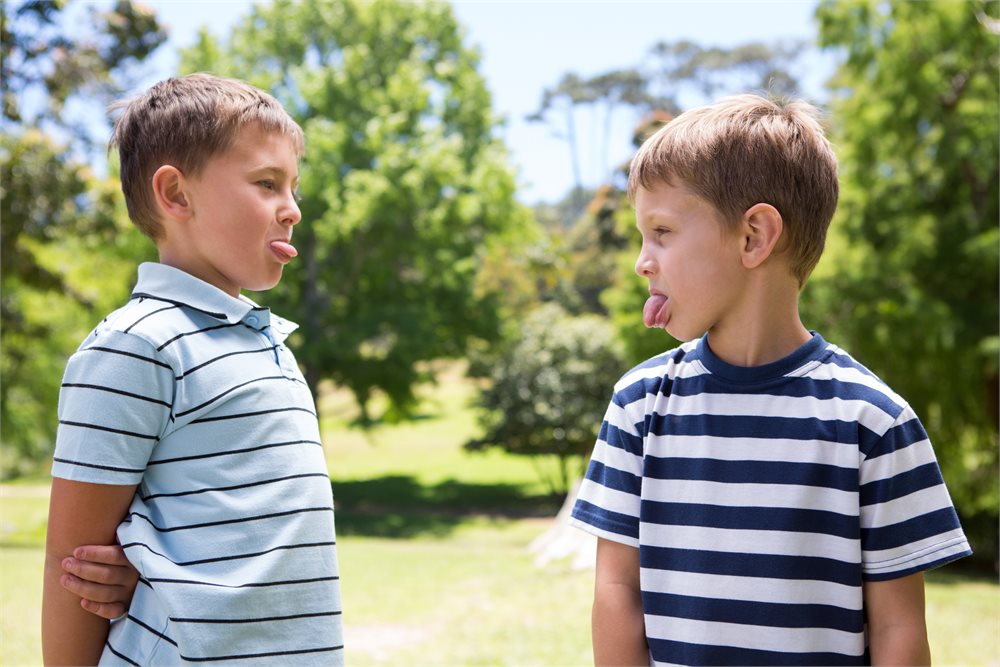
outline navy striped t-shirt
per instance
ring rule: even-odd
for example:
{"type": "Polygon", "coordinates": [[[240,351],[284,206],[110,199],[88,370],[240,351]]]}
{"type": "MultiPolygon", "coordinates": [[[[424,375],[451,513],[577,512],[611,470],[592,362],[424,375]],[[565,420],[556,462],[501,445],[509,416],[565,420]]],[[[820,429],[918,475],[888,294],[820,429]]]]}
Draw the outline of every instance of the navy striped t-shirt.
{"type": "Polygon", "coordinates": [[[812,340],[784,359],[752,369],[729,365],[713,355],[706,336],[651,359],[631,370],[617,384],[570,521],[591,534],[638,548],[646,635],[653,664],[720,665],[857,665],[868,661],[862,582],[892,579],[932,568],[971,553],[944,484],[930,442],[913,410],[881,381],[842,350],[813,333],[812,340]]]}
{"type": "Polygon", "coordinates": [[[97,484],[138,485],[136,495],[116,535],[141,578],[127,616],[113,622],[100,664],[172,665],[177,664],[334,665],[343,663],[340,586],[336,554],[332,495],[312,396],[284,340],[296,326],[243,297],[237,299],[179,270],[150,262],[139,267],[139,279],[130,301],[94,329],[68,363],[60,395],[59,422],[53,476],[97,484]]]}

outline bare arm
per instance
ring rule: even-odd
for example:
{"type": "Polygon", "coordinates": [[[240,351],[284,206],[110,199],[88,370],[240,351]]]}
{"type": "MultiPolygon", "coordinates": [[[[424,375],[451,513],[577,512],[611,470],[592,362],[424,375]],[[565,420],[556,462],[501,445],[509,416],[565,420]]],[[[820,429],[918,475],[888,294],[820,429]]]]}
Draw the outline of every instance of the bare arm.
{"type": "Polygon", "coordinates": [[[649,664],[649,655],[645,632],[639,574],[639,549],[599,537],[597,548],[595,595],[592,613],[592,636],[595,664],[600,667],[607,666],[635,667],[649,664]]]}
{"type": "Polygon", "coordinates": [[[870,653],[873,665],[930,665],[930,652],[926,631],[923,575],[919,573],[893,580],[864,583],[864,597],[867,613],[870,653]]]}
{"type": "Polygon", "coordinates": [[[88,611],[106,619],[114,619],[125,613],[128,609],[138,581],[138,573],[127,559],[121,547],[117,544],[110,545],[86,545],[75,548],[72,555],[61,562],[65,573],[60,579],[61,585],[67,590],[81,598],[81,606],[88,611]]]}
{"type": "Polygon", "coordinates": [[[108,621],[83,609],[79,597],[65,589],[59,582],[64,575],[63,562],[81,544],[114,544],[117,527],[126,513],[135,491],[135,486],[117,486],[85,483],[54,478],[51,490],[44,573],[42,616],[42,640],[43,660],[46,665],[95,665],[99,659],[108,633],[108,621]]]}

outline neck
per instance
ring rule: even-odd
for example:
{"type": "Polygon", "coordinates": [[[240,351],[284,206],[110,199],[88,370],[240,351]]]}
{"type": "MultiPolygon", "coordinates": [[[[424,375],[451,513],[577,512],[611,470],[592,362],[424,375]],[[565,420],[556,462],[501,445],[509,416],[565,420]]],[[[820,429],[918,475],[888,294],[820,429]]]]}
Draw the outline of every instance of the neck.
{"type": "Polygon", "coordinates": [[[708,338],[712,351],[718,358],[734,366],[751,367],[763,365],[784,358],[810,340],[811,335],[800,320],[798,305],[799,288],[796,282],[779,277],[776,281],[764,278],[750,284],[744,296],[729,317],[708,331],[708,338]]]}

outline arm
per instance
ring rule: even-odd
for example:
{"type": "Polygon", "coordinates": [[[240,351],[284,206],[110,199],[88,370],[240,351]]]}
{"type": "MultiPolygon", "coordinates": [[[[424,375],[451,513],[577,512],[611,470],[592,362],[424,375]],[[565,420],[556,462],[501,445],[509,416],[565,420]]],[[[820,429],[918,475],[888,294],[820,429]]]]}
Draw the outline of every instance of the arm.
{"type": "Polygon", "coordinates": [[[893,580],[864,583],[864,602],[866,607],[872,665],[930,665],[930,652],[927,636],[924,609],[924,582],[922,572],[893,580]]]}
{"type": "Polygon", "coordinates": [[[79,544],[113,544],[115,539],[116,528],[126,513],[135,491],[135,486],[117,486],[76,482],[54,477],[51,491],[44,572],[42,611],[42,638],[43,660],[46,665],[95,665],[99,659],[105,643],[109,627],[108,620],[90,613],[82,607],[79,598],[62,587],[60,580],[63,575],[63,562],[79,544]]]}
{"type": "Polygon", "coordinates": [[[81,598],[80,602],[82,607],[91,613],[106,619],[114,619],[124,614],[128,609],[138,581],[138,573],[125,556],[124,552],[119,545],[113,544],[108,546],[96,545],[81,546],[74,549],[72,555],[62,561],[62,567],[65,572],[60,579],[60,584],[67,590],[81,598]]]}
{"type": "Polygon", "coordinates": [[[649,653],[646,639],[639,576],[639,549],[599,537],[597,547],[595,595],[592,613],[592,636],[595,664],[599,666],[636,666],[649,664],[649,653]]]}

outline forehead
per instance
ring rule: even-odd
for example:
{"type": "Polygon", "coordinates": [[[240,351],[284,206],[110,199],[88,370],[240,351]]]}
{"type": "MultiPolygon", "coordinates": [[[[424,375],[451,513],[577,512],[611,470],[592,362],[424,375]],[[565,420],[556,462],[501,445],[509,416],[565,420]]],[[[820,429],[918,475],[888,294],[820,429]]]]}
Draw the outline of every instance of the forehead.
{"type": "Polygon", "coordinates": [[[641,224],[645,219],[674,218],[686,218],[693,215],[702,216],[716,217],[716,210],[709,202],[697,195],[683,184],[673,184],[662,182],[650,187],[639,187],[635,195],[635,206],[637,221],[641,224]]]}
{"type": "Polygon", "coordinates": [[[232,144],[222,157],[228,161],[238,163],[246,169],[276,169],[297,175],[298,153],[296,143],[292,138],[281,132],[269,131],[256,124],[252,124],[239,129],[232,144]]]}

